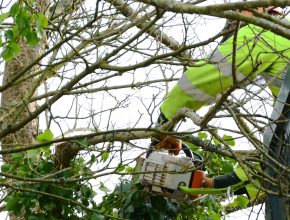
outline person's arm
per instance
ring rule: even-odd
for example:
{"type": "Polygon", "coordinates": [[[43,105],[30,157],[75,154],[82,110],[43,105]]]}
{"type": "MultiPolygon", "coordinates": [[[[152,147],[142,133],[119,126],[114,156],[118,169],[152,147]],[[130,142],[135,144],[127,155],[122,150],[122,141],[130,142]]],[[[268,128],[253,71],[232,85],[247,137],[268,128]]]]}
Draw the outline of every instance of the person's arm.
{"type": "MultiPolygon", "coordinates": [[[[217,94],[224,94],[233,84],[233,80],[232,66],[233,58],[232,54],[233,48],[233,36],[217,48],[209,57],[207,62],[198,62],[196,67],[188,67],[187,71],[182,76],[178,82],[168,94],[165,100],[161,106],[161,111],[166,119],[170,119],[180,108],[185,107],[189,108],[195,111],[206,105],[210,104],[214,101],[217,94]]],[[[249,84],[251,79],[255,78],[259,73],[271,82],[270,89],[277,94],[277,86],[279,86],[276,82],[275,76],[282,77],[283,71],[289,63],[290,55],[290,40],[284,38],[267,31],[265,31],[258,27],[252,25],[248,25],[239,30],[237,41],[237,49],[235,58],[236,66],[236,70],[235,75],[238,82],[244,80],[247,76],[249,80],[239,85],[244,87],[249,84]]]]}

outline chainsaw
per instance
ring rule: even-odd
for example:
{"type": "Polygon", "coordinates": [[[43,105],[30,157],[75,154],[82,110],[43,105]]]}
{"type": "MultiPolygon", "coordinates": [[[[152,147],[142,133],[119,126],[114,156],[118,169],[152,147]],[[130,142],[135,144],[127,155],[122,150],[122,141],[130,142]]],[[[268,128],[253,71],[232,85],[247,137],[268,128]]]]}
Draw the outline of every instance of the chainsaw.
{"type": "Polygon", "coordinates": [[[141,159],[141,162],[139,160],[139,164],[141,163],[141,167],[139,179],[144,188],[144,190],[151,193],[155,195],[161,195],[165,197],[172,198],[180,201],[184,200],[188,198],[191,199],[197,198],[200,196],[197,194],[187,193],[181,190],[180,187],[191,188],[201,188],[203,184],[204,175],[204,171],[201,169],[203,160],[202,156],[194,152],[194,153],[184,144],[182,144],[182,149],[185,155],[183,156],[175,156],[162,152],[154,152],[150,149],[146,157],[141,159]]]}

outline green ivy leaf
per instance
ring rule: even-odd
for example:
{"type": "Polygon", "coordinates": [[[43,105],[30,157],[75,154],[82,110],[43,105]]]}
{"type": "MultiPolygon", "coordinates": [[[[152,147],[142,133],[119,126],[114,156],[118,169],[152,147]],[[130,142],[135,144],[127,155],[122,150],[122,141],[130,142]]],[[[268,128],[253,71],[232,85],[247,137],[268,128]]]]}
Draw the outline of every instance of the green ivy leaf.
{"type": "Polygon", "coordinates": [[[40,143],[53,140],[54,136],[52,132],[48,129],[46,129],[43,133],[38,135],[36,138],[36,140],[40,143]]]}
{"type": "Polygon", "coordinates": [[[226,143],[231,146],[235,146],[235,142],[232,136],[228,135],[224,135],[223,138],[226,143]]]}

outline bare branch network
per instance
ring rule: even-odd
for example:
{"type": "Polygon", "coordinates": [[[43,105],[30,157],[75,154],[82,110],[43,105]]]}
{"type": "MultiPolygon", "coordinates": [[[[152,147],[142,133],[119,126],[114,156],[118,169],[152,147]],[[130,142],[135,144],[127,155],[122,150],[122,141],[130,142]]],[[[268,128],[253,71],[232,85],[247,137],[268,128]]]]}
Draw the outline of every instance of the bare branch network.
{"type": "MultiPolygon", "coordinates": [[[[169,121],[159,128],[155,126],[160,110],[160,106],[168,93],[188,67],[204,66],[212,63],[208,56],[220,45],[223,38],[229,35],[238,35],[240,27],[250,23],[290,40],[289,22],[260,12],[254,8],[272,6],[282,7],[286,16],[290,5],[288,0],[209,3],[205,6],[204,1],[144,0],[136,1],[114,0],[92,1],[43,1],[37,0],[34,9],[48,16],[48,24],[45,31],[45,36],[37,46],[31,47],[22,39],[20,43],[22,51],[10,61],[6,62],[1,58],[1,77],[3,81],[1,85],[0,132],[2,163],[12,164],[17,153],[23,153],[23,160],[30,160],[32,150],[38,151],[37,156],[38,160],[48,157],[55,167],[50,174],[42,174],[32,169],[30,177],[21,174],[1,171],[0,176],[8,180],[1,184],[3,198],[6,194],[4,188],[10,191],[25,191],[26,184],[47,183],[59,185],[91,180],[96,185],[105,178],[115,174],[123,179],[131,179],[137,158],[146,154],[152,138],[160,138],[164,136],[172,136],[192,144],[206,155],[204,165],[217,155],[224,158],[229,158],[243,168],[251,181],[252,175],[264,182],[280,189],[279,193],[269,190],[263,186],[257,186],[261,191],[290,198],[286,189],[288,185],[266,174],[261,167],[252,166],[252,162],[258,162],[265,167],[267,158],[289,175],[289,169],[265,150],[262,139],[265,128],[274,121],[269,120],[274,98],[268,87],[269,82],[252,75],[242,80],[238,80],[237,75],[238,64],[233,51],[232,75],[233,83],[228,90],[213,98],[211,106],[196,112],[188,108],[180,108],[169,121]],[[79,174],[65,179],[57,178],[64,171],[71,170],[79,166],[87,166],[88,170],[82,167],[79,174]],[[48,130],[53,133],[54,138],[40,142],[35,138],[48,130]],[[232,137],[238,147],[230,145],[224,134],[232,137]],[[226,21],[231,20],[233,26],[224,29],[226,21]],[[251,9],[252,14],[244,14],[242,11],[251,9]],[[207,138],[197,138],[199,134],[206,134],[207,138]],[[180,127],[172,132],[171,127],[180,127]]],[[[95,211],[77,201],[60,196],[56,198],[71,204],[78,205],[90,212],[95,211]]],[[[18,24],[4,21],[0,26],[3,33],[18,24]]],[[[12,3],[6,4],[0,4],[1,15],[10,9],[12,3]]],[[[8,44],[8,38],[3,38],[3,45],[8,44]]],[[[233,44],[234,52],[238,49],[233,44]]]]}

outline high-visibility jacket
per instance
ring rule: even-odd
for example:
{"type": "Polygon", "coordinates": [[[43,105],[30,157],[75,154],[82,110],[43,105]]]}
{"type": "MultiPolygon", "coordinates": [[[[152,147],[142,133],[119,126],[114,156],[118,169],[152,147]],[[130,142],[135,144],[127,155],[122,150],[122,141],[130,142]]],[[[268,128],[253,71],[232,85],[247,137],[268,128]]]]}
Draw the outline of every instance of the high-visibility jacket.
{"type": "MultiPolygon", "coordinates": [[[[168,120],[177,112],[180,107],[187,107],[193,110],[197,110],[203,106],[210,104],[214,101],[217,94],[224,94],[233,84],[232,76],[233,42],[233,36],[223,43],[208,57],[207,61],[201,61],[196,63],[196,67],[188,67],[187,71],[182,76],[178,82],[170,92],[161,106],[161,111],[168,120]]],[[[259,73],[268,83],[273,95],[277,95],[282,82],[281,78],[289,63],[290,53],[290,40],[253,25],[247,25],[239,30],[237,38],[236,63],[236,77],[238,81],[243,80],[246,76],[253,80],[259,73]]]]}
{"type": "MultiPolygon", "coordinates": [[[[232,76],[233,46],[233,36],[223,43],[208,57],[207,61],[201,61],[197,63],[196,67],[188,67],[187,71],[182,76],[178,82],[169,93],[161,106],[161,112],[168,120],[176,113],[179,108],[183,107],[187,107],[193,110],[197,110],[203,106],[210,104],[215,100],[216,95],[225,93],[233,84],[232,76]]],[[[246,78],[253,79],[260,74],[268,83],[273,95],[277,96],[282,82],[282,77],[288,66],[290,58],[290,40],[277,35],[269,31],[263,30],[262,28],[252,25],[247,25],[239,30],[237,38],[236,62],[236,79],[240,81],[246,78]]],[[[246,189],[252,200],[259,194],[259,190],[252,183],[246,184],[246,189]]],[[[241,168],[236,168],[235,172],[241,181],[246,182],[248,179],[245,173],[241,168]]]]}
{"type": "Polygon", "coordinates": [[[246,192],[247,190],[248,195],[253,202],[258,196],[263,194],[260,189],[259,189],[255,186],[259,186],[260,184],[259,180],[254,180],[253,179],[254,183],[251,182],[250,183],[248,177],[245,172],[240,166],[236,166],[234,170],[235,173],[241,182],[248,182],[245,186],[246,192]]]}

